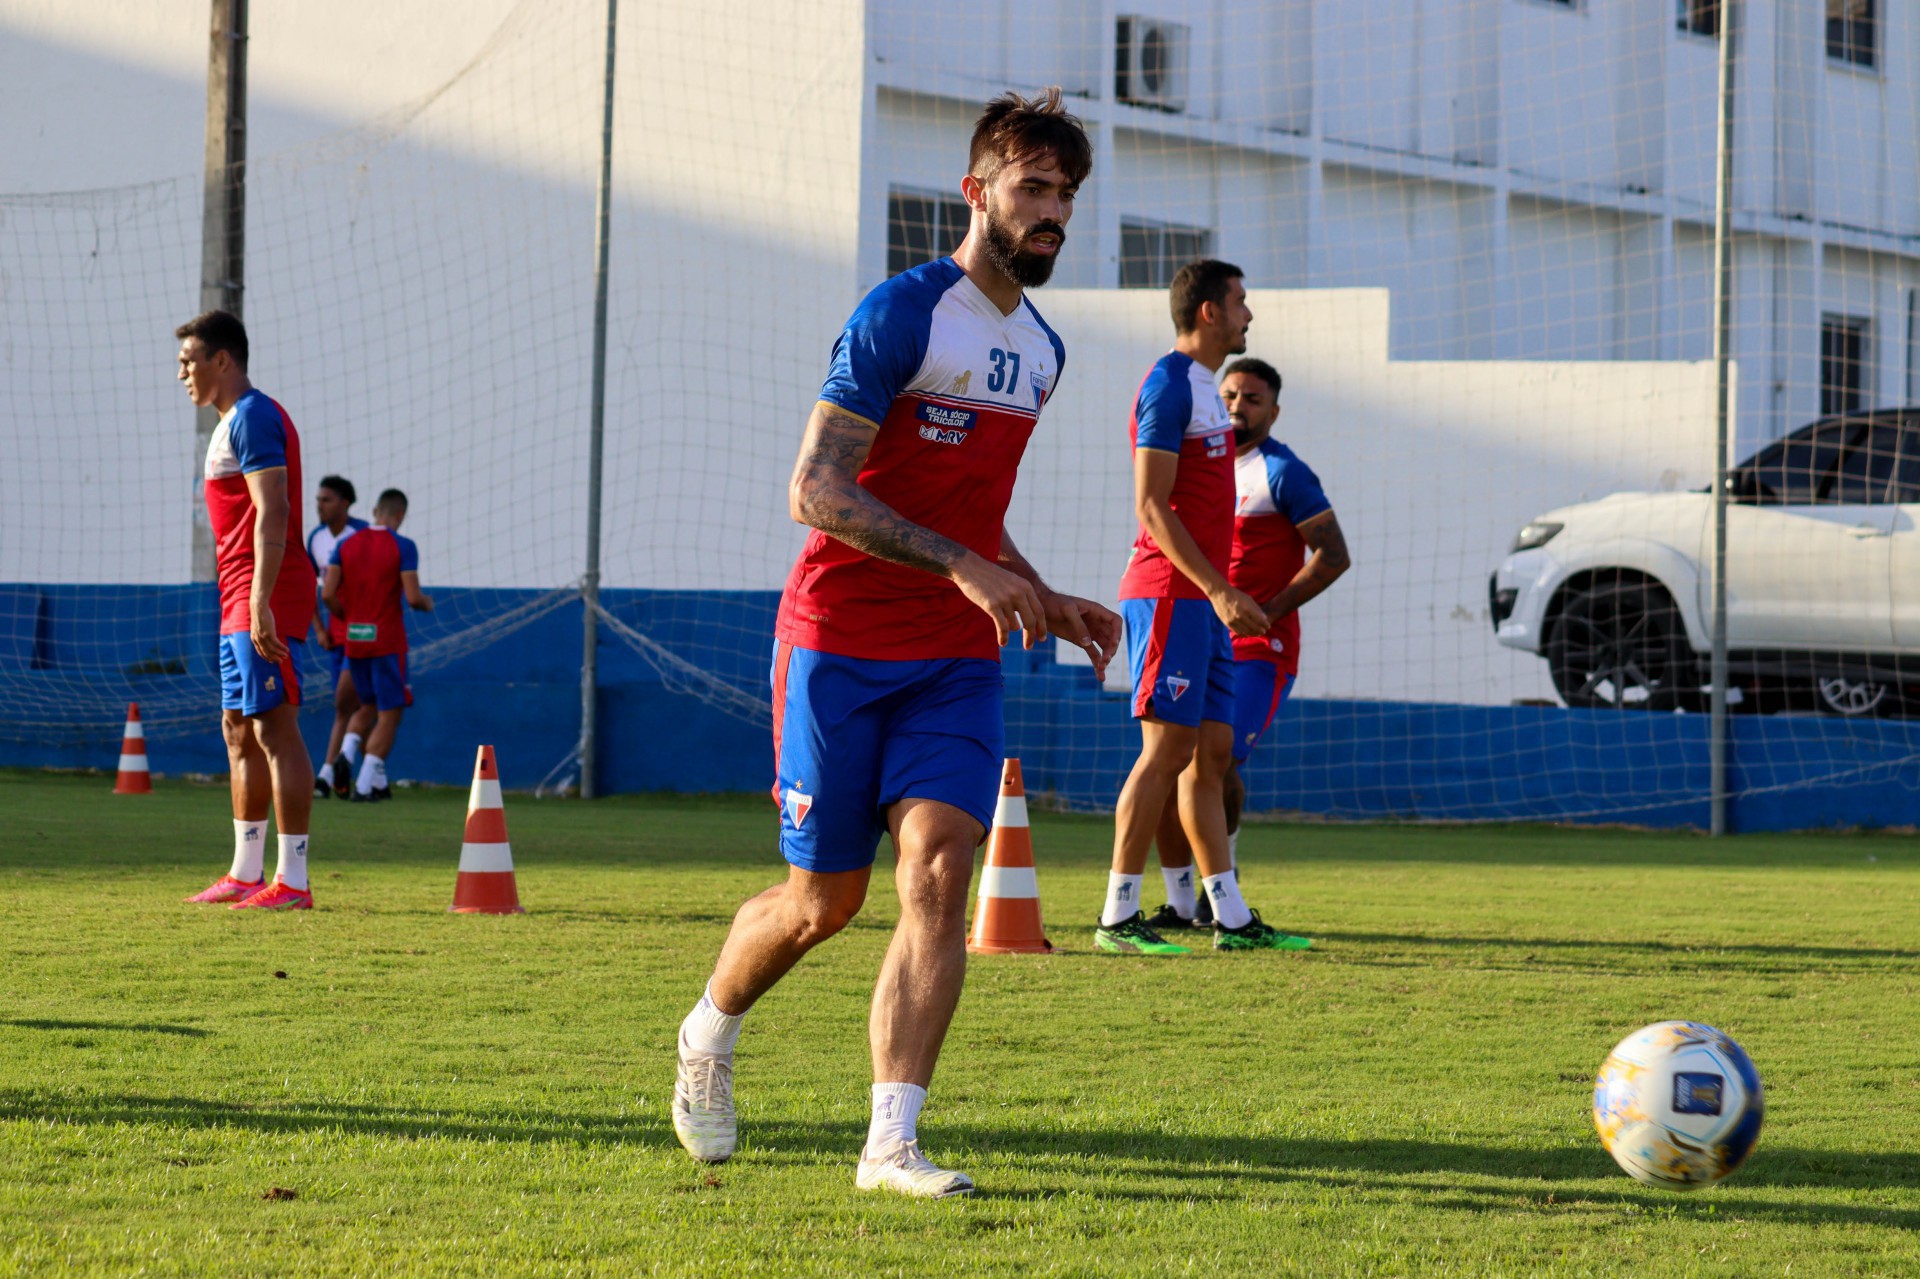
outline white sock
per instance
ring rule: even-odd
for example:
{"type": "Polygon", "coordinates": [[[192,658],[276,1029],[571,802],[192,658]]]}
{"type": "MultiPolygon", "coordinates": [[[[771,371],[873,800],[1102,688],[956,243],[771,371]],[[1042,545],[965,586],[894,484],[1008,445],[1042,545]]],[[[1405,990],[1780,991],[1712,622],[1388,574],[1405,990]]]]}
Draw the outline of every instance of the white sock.
{"type": "Polygon", "coordinates": [[[288,887],[305,890],[309,887],[307,866],[308,834],[290,835],[283,833],[278,836],[278,864],[276,877],[288,887]]]}
{"type": "Polygon", "coordinates": [[[264,837],[267,826],[266,820],[251,822],[234,818],[235,850],[230,876],[245,883],[256,883],[262,880],[264,856],[264,837]]]}
{"type": "Polygon", "coordinates": [[[1139,904],[1143,875],[1126,875],[1115,872],[1110,872],[1106,899],[1101,918],[1101,926],[1113,926],[1131,917],[1141,909],[1139,904]]]}
{"type": "Polygon", "coordinates": [[[701,999],[683,1022],[681,1029],[683,1038],[689,1050],[704,1054],[730,1055],[735,1049],[745,1014],[726,1014],[712,1001],[710,984],[701,999]]]}
{"type": "Polygon", "coordinates": [[[343,737],[341,754],[347,759],[350,765],[358,765],[363,747],[364,739],[359,733],[349,732],[343,737]]]}
{"type": "Polygon", "coordinates": [[[927,1096],[925,1088],[907,1083],[877,1083],[872,1086],[872,1109],[866,1151],[876,1154],[888,1149],[896,1142],[909,1143],[917,1140],[917,1120],[927,1096]]]}
{"type": "Polygon", "coordinates": [[[1162,871],[1169,905],[1184,919],[1191,920],[1197,908],[1192,864],[1185,867],[1171,869],[1163,867],[1162,871]]]}
{"type": "Polygon", "coordinates": [[[1229,832],[1228,839],[1228,846],[1230,867],[1237,869],[1237,843],[1240,832],[1237,828],[1229,832]]]}
{"type": "Polygon", "coordinates": [[[359,795],[367,795],[375,788],[383,788],[388,786],[384,758],[368,752],[361,763],[355,789],[359,795]]]}
{"type": "Polygon", "coordinates": [[[1245,926],[1251,919],[1251,913],[1241,895],[1235,871],[1230,870],[1222,874],[1203,878],[1203,883],[1208,894],[1217,925],[1228,930],[1245,926]]]}

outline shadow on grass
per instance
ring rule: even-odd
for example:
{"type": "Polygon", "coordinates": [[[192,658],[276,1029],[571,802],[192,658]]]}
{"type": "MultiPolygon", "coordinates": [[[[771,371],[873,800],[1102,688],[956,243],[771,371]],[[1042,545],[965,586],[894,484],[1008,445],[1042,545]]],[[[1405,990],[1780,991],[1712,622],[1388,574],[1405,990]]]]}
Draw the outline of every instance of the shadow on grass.
{"type": "MultiPolygon", "coordinates": [[[[1586,956],[1604,953],[1657,960],[1664,970],[1698,968],[1724,971],[1729,958],[1740,962],[1742,972],[1800,972],[1817,965],[1823,968],[1851,961],[1850,966],[1920,961],[1920,951],[1884,948],[1783,944],[1682,945],[1674,942],[1560,937],[1520,937],[1328,932],[1314,934],[1316,942],[1374,948],[1434,949],[1505,952],[1493,966],[1524,968],[1560,967],[1592,970],[1586,956]]],[[[1389,956],[1341,956],[1343,960],[1359,963],[1378,962],[1388,966],[1404,966],[1407,961],[1389,956]]]]}
{"type": "MultiPolygon", "coordinates": [[[[1431,1208],[1509,1212],[1526,1208],[1565,1213],[1597,1208],[1668,1214],[1711,1207],[1716,1214],[1786,1222],[1920,1229],[1920,1211],[1846,1203],[1799,1203],[1753,1196],[1752,1191],[1920,1189],[1920,1153],[1903,1151],[1841,1155],[1833,1151],[1762,1145],[1754,1162],[1708,1196],[1682,1196],[1638,1187],[1619,1176],[1598,1146],[1552,1148],[1398,1139],[1343,1141],[1312,1138],[1191,1134],[1165,1130],[1122,1130],[933,1122],[926,1134],[931,1145],[957,1158],[1006,1157],[1047,1162],[1071,1160],[1084,1169],[1087,1185],[1064,1182],[1038,1190],[982,1193],[988,1199],[1039,1201],[1076,1192],[1099,1198],[1178,1201],[1239,1198],[1227,1187],[1244,1178],[1276,1185],[1335,1186],[1431,1208]]],[[[623,1116],[547,1111],[426,1111],[336,1102],[265,1106],[173,1096],[62,1094],[44,1090],[0,1089],[0,1120],[276,1133],[330,1132],[416,1139],[644,1147],[678,1153],[664,1113],[623,1116]]],[[[844,1121],[805,1123],[778,1119],[750,1124],[743,1135],[742,1163],[846,1170],[865,1137],[865,1125],[844,1121]]]]}
{"type": "Polygon", "coordinates": [[[158,1023],[119,1023],[115,1022],[25,1018],[0,1018],[0,1026],[12,1026],[21,1028],[54,1031],[102,1031],[164,1034],[191,1037],[205,1037],[213,1033],[203,1028],[190,1026],[158,1023]]]}

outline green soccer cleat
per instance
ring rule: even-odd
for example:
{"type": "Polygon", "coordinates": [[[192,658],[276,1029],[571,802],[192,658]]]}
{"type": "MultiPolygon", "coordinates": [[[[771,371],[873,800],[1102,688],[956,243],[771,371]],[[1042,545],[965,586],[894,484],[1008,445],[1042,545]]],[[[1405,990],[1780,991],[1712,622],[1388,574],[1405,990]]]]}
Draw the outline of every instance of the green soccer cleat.
{"type": "Polygon", "coordinates": [[[1236,929],[1225,929],[1216,922],[1214,928],[1214,946],[1216,950],[1267,950],[1304,951],[1312,947],[1310,938],[1290,934],[1265,924],[1257,911],[1251,911],[1252,919],[1245,925],[1236,929]]]}
{"type": "Polygon", "coordinates": [[[1110,953],[1133,953],[1159,955],[1184,955],[1189,953],[1189,948],[1167,942],[1151,927],[1142,912],[1136,912],[1132,917],[1112,926],[1100,925],[1095,928],[1094,939],[1097,948],[1110,953]]]}

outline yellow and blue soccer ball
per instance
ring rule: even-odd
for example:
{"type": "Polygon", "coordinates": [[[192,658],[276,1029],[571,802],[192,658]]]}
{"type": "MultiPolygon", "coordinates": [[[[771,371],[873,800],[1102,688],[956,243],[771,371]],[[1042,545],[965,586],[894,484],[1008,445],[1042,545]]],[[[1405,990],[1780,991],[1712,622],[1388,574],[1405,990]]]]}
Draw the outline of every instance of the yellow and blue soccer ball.
{"type": "Polygon", "coordinates": [[[1697,1189],[1716,1183],[1736,1170],[1752,1151],[1761,1130],[1764,1108],[1762,1084],[1752,1061],[1738,1043],[1714,1027],[1692,1021],[1667,1021],[1643,1027],[1624,1038],[1605,1060],[1596,1079],[1592,1112],[1602,1143],[1622,1169],[1643,1183],[1675,1190],[1697,1189]]]}

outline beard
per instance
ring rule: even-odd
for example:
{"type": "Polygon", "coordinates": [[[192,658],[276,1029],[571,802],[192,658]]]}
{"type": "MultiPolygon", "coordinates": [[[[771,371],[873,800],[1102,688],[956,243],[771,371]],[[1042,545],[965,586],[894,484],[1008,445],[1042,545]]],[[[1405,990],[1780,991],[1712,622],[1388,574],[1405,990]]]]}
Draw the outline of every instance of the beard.
{"type": "Polygon", "coordinates": [[[1235,420],[1232,426],[1233,436],[1237,447],[1244,447],[1251,441],[1253,434],[1252,428],[1243,420],[1235,420]]]}
{"type": "Polygon", "coordinates": [[[1026,232],[1021,232],[990,209],[987,213],[983,246],[988,261],[997,269],[1023,288],[1034,288],[1047,284],[1060,250],[1064,248],[1065,230],[1050,220],[1040,222],[1026,232]],[[1052,256],[1025,251],[1021,246],[1027,235],[1048,231],[1059,239],[1059,247],[1052,256]]]}

